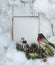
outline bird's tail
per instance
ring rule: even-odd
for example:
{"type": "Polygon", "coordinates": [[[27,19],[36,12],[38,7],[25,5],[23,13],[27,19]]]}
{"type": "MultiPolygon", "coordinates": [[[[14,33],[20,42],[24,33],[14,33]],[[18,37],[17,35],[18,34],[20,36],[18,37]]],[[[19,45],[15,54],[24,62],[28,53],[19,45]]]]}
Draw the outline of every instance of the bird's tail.
{"type": "Polygon", "coordinates": [[[51,42],[47,43],[55,49],[55,44],[52,44],[51,42]]]}

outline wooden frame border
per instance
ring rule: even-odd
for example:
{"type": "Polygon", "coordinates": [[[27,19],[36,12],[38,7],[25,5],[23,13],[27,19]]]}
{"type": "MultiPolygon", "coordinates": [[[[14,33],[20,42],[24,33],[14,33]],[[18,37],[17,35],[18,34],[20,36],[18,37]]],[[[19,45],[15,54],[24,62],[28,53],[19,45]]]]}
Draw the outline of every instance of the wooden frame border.
{"type": "Polygon", "coordinates": [[[14,17],[16,18],[19,17],[38,17],[39,19],[39,34],[40,32],[40,20],[39,16],[14,16],[13,15],[12,20],[12,31],[11,34],[13,42],[14,40],[14,17]]]}

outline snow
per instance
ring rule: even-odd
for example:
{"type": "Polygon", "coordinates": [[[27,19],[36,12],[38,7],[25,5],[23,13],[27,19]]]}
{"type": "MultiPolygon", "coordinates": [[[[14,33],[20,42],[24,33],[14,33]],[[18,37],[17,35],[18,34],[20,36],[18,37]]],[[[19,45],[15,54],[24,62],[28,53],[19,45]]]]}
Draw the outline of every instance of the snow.
{"type": "MultiPolygon", "coordinates": [[[[2,3],[0,1],[0,6],[1,4],[0,9],[0,65],[55,65],[55,54],[54,57],[49,57],[47,58],[47,62],[44,62],[40,59],[34,59],[36,60],[29,59],[29,61],[26,57],[24,52],[17,51],[15,46],[16,46],[15,42],[12,41],[11,36],[11,27],[12,13],[11,9],[12,11],[12,9],[13,8],[6,4],[8,3],[7,0],[6,1],[2,0],[2,1],[4,5],[2,7],[2,3]]],[[[41,17],[42,21],[41,19],[42,23],[41,24],[43,23],[44,24],[46,22],[50,21],[48,19],[49,17],[50,20],[51,18],[51,22],[54,26],[54,30],[55,28],[55,22],[54,24],[55,20],[54,21],[55,16],[54,13],[55,15],[55,3],[54,5],[55,1],[55,0],[36,0],[36,2],[34,4],[34,8],[36,11],[37,12],[42,12],[43,13],[48,17],[47,20],[46,18],[47,17],[41,16],[44,17],[44,18],[43,20],[41,17]],[[45,18],[45,21],[44,23],[44,20],[45,18]]],[[[48,35],[46,35],[47,34],[43,32],[43,30],[45,30],[42,26],[42,31],[46,36],[48,36],[51,35],[50,39],[48,40],[50,41],[54,43],[55,43],[55,36],[52,36],[52,32],[51,33],[51,34],[48,32],[48,35]]],[[[9,1],[11,5],[15,3],[15,4],[19,3],[17,2],[18,0],[17,1],[15,0],[16,2],[11,2],[11,0],[9,1]]],[[[55,30],[54,33],[55,35],[55,30]]]]}
{"type": "MultiPolygon", "coordinates": [[[[34,59],[36,60],[29,59],[29,61],[26,57],[24,52],[18,51],[16,50],[16,46],[15,42],[12,41],[11,38],[10,32],[8,32],[4,31],[2,27],[0,25],[0,32],[3,32],[1,33],[0,34],[0,65],[38,65],[36,64],[43,65],[55,65],[55,54],[54,57],[49,57],[47,60],[47,62],[44,62],[40,59],[34,59]],[[53,60],[53,61],[52,62],[52,60],[53,60]]],[[[53,38],[52,36],[49,40],[53,41],[55,39],[55,35],[53,38]]]]}
{"type": "Polygon", "coordinates": [[[45,14],[48,10],[49,4],[48,0],[36,0],[36,2],[34,4],[35,11],[36,9],[38,12],[42,11],[40,12],[45,12],[45,14]],[[36,6],[36,4],[37,4],[37,5],[36,6]],[[47,6],[46,7],[46,5],[47,5],[47,6]],[[44,9],[44,10],[43,11],[43,9],[44,9]]]}
{"type": "Polygon", "coordinates": [[[36,12],[41,12],[45,14],[49,19],[51,19],[55,18],[55,14],[54,16],[55,10],[55,3],[51,3],[55,0],[36,0],[34,3],[33,7],[36,12]]]}
{"type": "Polygon", "coordinates": [[[39,14],[40,20],[40,32],[44,34],[46,37],[51,37],[53,35],[53,31],[52,30],[50,21],[48,19],[45,14],[41,13],[39,14]]]}
{"type": "Polygon", "coordinates": [[[41,17],[40,17],[40,22],[41,24],[40,25],[41,25],[41,27],[40,28],[43,28],[41,30],[42,33],[46,34],[47,33],[47,30],[44,32],[44,27],[47,27],[46,29],[48,28],[49,29],[49,27],[46,25],[46,22],[47,24],[51,24],[52,25],[53,24],[53,28],[54,30],[51,33],[49,33],[50,30],[48,31],[48,35],[47,36],[49,36],[49,35],[51,36],[52,34],[51,33],[53,33],[55,35],[55,15],[54,14],[55,14],[55,0],[36,0],[33,5],[33,8],[36,12],[38,12],[40,16],[41,15],[41,17]],[[47,23],[48,22],[48,23],[47,23]],[[42,26],[43,25],[43,26],[42,26]]]}

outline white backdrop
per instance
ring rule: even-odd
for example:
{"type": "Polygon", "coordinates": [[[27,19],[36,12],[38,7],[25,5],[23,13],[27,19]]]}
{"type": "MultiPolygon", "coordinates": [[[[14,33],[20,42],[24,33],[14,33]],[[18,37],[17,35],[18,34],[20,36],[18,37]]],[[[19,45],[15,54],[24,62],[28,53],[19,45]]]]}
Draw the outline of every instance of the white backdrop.
{"type": "Polygon", "coordinates": [[[16,17],[18,18],[14,18],[14,41],[19,42],[22,37],[24,37],[29,43],[34,42],[36,42],[37,35],[39,31],[38,27],[39,29],[39,21],[38,17],[16,17]]]}

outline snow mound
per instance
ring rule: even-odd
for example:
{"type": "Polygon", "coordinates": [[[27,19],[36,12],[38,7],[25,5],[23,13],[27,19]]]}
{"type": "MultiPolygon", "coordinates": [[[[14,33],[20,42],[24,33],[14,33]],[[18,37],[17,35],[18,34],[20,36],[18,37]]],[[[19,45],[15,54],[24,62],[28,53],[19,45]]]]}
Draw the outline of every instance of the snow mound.
{"type": "Polygon", "coordinates": [[[55,14],[54,16],[55,12],[55,1],[53,4],[53,0],[36,0],[33,5],[34,10],[37,12],[41,12],[45,14],[48,18],[53,19],[55,18],[55,14]]]}

